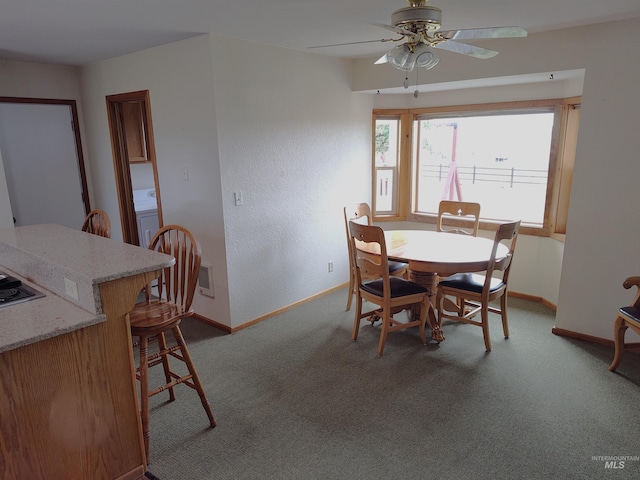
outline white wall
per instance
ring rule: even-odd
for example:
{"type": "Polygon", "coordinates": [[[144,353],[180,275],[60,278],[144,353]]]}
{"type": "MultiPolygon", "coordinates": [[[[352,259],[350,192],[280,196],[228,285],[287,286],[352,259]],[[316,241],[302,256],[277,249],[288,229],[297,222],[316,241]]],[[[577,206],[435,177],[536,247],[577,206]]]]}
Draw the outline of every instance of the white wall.
{"type": "MultiPolygon", "coordinates": [[[[113,218],[119,218],[119,213],[105,99],[108,95],[149,89],[164,224],[181,224],[191,230],[201,243],[204,262],[213,266],[215,299],[196,294],[193,307],[200,314],[228,326],[230,316],[219,162],[216,113],[214,108],[211,54],[209,37],[205,35],[82,67],[81,86],[84,105],[88,157],[94,172],[93,190],[97,202],[113,218]],[[185,166],[189,171],[189,182],[184,181],[182,171],[185,166]]],[[[112,225],[114,238],[122,238],[121,226],[116,220],[112,225]]]]}
{"type": "Polygon", "coordinates": [[[371,99],[350,92],[350,62],[206,35],[83,67],[81,79],[89,154],[94,171],[94,194],[110,215],[118,211],[104,96],[149,88],[165,223],[179,223],[194,231],[202,243],[204,260],[213,264],[215,301],[198,295],[194,304],[198,313],[233,328],[347,281],[348,268],[341,208],[347,201],[369,197],[370,125],[371,99]],[[234,207],[233,192],[242,191],[245,205],[234,207]],[[189,166],[191,181],[186,184],[182,178],[182,166],[189,166]],[[327,261],[334,261],[334,273],[327,273],[327,261]]]}
{"type": "Polygon", "coordinates": [[[348,280],[348,262],[342,209],[346,203],[370,198],[371,119],[371,97],[351,94],[351,63],[321,56],[212,36],[214,75],[214,92],[218,125],[232,326],[239,325],[341,284],[348,280]],[[234,192],[243,192],[244,206],[233,206],[234,192]],[[328,273],[328,261],[334,261],[334,272],[328,273]]]}
{"type": "Polygon", "coordinates": [[[79,81],[78,77],[79,67],[41,64],[9,61],[0,59],[0,96],[38,98],[73,99],[79,102],[80,98],[79,81]]]}
{"type": "Polygon", "coordinates": [[[151,189],[155,188],[154,179],[153,168],[150,163],[132,163],[130,166],[131,181],[133,190],[142,189],[151,189]]]}
{"type": "Polygon", "coordinates": [[[640,274],[640,262],[638,234],[640,226],[640,215],[636,195],[640,173],[640,136],[638,132],[640,121],[640,64],[637,60],[637,53],[640,49],[640,18],[595,29],[591,32],[594,40],[584,47],[591,49],[586,57],[584,96],[570,206],[556,326],[598,337],[612,338],[612,324],[619,306],[628,305],[636,292],[622,289],[622,283],[627,277],[640,274]]]}

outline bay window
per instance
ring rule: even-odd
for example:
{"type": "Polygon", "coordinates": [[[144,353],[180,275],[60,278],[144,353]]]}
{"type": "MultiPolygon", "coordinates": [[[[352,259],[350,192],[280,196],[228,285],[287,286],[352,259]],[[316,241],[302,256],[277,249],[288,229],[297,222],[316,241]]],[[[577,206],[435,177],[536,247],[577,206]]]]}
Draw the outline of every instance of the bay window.
{"type": "Polygon", "coordinates": [[[519,219],[523,225],[523,233],[549,235],[564,233],[577,131],[579,98],[566,99],[395,111],[374,110],[375,150],[374,157],[374,217],[376,221],[392,220],[435,221],[440,200],[447,199],[481,203],[481,227],[486,229],[498,223],[519,219]]]}

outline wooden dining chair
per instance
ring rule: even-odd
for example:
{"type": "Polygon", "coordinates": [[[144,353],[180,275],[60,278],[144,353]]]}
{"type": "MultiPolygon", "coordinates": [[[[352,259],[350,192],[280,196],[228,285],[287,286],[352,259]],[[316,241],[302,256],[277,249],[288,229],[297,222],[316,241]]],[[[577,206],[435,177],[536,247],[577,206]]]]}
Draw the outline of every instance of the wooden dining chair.
{"type": "Polygon", "coordinates": [[[627,328],[630,328],[638,334],[640,334],[640,276],[634,276],[626,279],[623,284],[624,289],[628,289],[634,286],[637,288],[634,301],[631,306],[623,307],[618,310],[618,315],[614,323],[614,335],[615,349],[614,358],[609,367],[609,371],[615,371],[619,365],[622,359],[624,353],[625,345],[624,339],[627,328]]]}
{"type": "Polygon", "coordinates": [[[482,327],[485,346],[487,351],[491,351],[491,344],[488,319],[488,312],[501,314],[504,336],[509,338],[509,333],[507,313],[507,294],[508,280],[520,225],[520,221],[501,224],[496,233],[487,269],[484,274],[468,273],[455,274],[440,281],[438,285],[436,300],[439,322],[442,326],[442,319],[446,318],[482,327]],[[453,296],[461,299],[460,309],[454,314],[446,313],[444,306],[444,300],[446,296],[453,296]],[[509,243],[509,251],[505,257],[497,257],[498,248],[502,242],[509,243]],[[488,303],[500,297],[500,308],[492,306],[488,303]],[[473,319],[479,312],[481,316],[480,321],[473,319]]]}
{"type": "Polygon", "coordinates": [[[447,200],[443,200],[439,202],[439,207],[436,230],[439,231],[477,236],[479,228],[480,212],[480,203],[447,200]]]}
{"type": "Polygon", "coordinates": [[[174,387],[179,384],[183,384],[197,391],[211,427],[215,427],[216,423],[200,379],[180,329],[181,320],[194,314],[191,305],[196,288],[201,260],[201,247],[192,234],[185,228],[175,225],[169,225],[160,229],[151,240],[149,249],[175,257],[175,264],[163,270],[152,295],[151,283],[146,288],[146,301],[136,304],[129,316],[132,337],[139,337],[139,365],[136,371],[136,377],[140,382],[141,417],[144,441],[147,458],[149,458],[149,397],[168,389],[170,402],[175,400],[174,387]],[[164,367],[165,384],[149,391],[148,369],[160,364],[164,367]],[[182,374],[171,368],[169,361],[170,356],[185,363],[188,374],[182,374]],[[152,337],[158,341],[158,353],[148,354],[149,341],[152,337]],[[170,331],[177,343],[173,346],[168,346],[165,336],[170,331]]]}
{"type": "Polygon", "coordinates": [[[110,238],[110,221],[108,215],[104,211],[97,209],[93,209],[85,218],[82,225],[81,230],[85,232],[101,236],[106,238],[110,238]]]}
{"type": "MultiPolygon", "coordinates": [[[[356,205],[348,207],[344,207],[344,219],[347,238],[349,261],[349,268],[350,274],[346,311],[350,310],[352,304],[352,300],[356,293],[357,288],[355,264],[350,238],[349,223],[351,221],[368,225],[372,224],[372,218],[370,206],[366,203],[360,203],[356,205]]],[[[408,275],[408,263],[389,261],[389,273],[394,276],[398,276],[406,279],[408,275]]]]}
{"type": "MultiPolygon", "coordinates": [[[[480,212],[480,203],[446,200],[442,200],[439,204],[439,209],[436,227],[436,231],[466,235],[477,236],[479,228],[480,212]]],[[[462,300],[458,298],[456,302],[445,297],[443,308],[449,311],[457,312],[461,310],[462,300]]]]}
{"type": "Polygon", "coordinates": [[[351,245],[355,260],[356,280],[357,287],[356,296],[356,309],[352,337],[355,342],[357,338],[362,318],[370,318],[379,317],[382,322],[377,351],[377,356],[382,356],[388,333],[399,330],[417,326],[422,343],[426,345],[425,325],[429,320],[430,328],[434,328],[429,315],[430,303],[427,289],[415,283],[400,277],[390,275],[384,233],[379,226],[363,225],[350,220],[349,224],[351,245]],[[412,321],[402,322],[395,319],[394,315],[404,310],[408,310],[414,305],[420,305],[420,317],[412,321]],[[367,312],[363,312],[363,299],[379,307],[367,312]]]}

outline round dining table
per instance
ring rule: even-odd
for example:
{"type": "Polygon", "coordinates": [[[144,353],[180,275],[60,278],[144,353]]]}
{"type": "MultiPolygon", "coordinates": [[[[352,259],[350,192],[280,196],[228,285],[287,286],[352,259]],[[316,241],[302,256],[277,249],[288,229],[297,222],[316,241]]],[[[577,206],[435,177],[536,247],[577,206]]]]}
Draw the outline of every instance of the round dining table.
{"type": "MultiPolygon", "coordinates": [[[[439,278],[463,272],[481,272],[487,269],[494,243],[493,239],[451,233],[422,230],[387,230],[385,236],[387,255],[390,260],[409,263],[409,279],[427,288],[432,307],[429,314],[433,326],[432,333],[432,338],[440,343],[444,339],[440,325],[434,312],[436,307],[435,300],[439,278]]],[[[495,258],[504,258],[508,253],[508,247],[500,243],[495,258]]]]}

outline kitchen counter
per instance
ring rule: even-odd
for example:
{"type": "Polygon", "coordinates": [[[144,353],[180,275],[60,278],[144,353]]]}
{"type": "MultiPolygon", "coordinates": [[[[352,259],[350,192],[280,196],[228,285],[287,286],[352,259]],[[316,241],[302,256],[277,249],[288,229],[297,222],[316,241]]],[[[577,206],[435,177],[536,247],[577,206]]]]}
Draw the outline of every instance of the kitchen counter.
{"type": "Polygon", "coordinates": [[[89,312],[41,287],[29,282],[23,277],[7,269],[0,266],[1,270],[44,293],[45,297],[11,305],[3,306],[0,310],[0,353],[6,351],[33,343],[104,321],[104,315],[89,312]]]}
{"type": "Polygon", "coordinates": [[[42,224],[12,228],[0,228],[0,264],[25,277],[30,281],[51,291],[91,312],[101,313],[101,303],[97,286],[101,283],[155,270],[161,268],[171,261],[172,257],[113,240],[54,224],[42,224]],[[75,283],[77,288],[77,298],[69,296],[68,281],[75,283]]]}
{"type": "Polygon", "coordinates": [[[57,225],[50,224],[0,229],[0,268],[46,294],[44,297],[0,308],[0,382],[3,394],[0,411],[0,478],[25,479],[41,478],[56,479],[83,478],[131,480],[141,478],[146,469],[128,314],[143,286],[158,277],[162,268],[173,264],[174,259],[170,256],[57,225]]]}
{"type": "Polygon", "coordinates": [[[0,228],[0,270],[5,271],[46,294],[43,298],[0,308],[0,352],[32,343],[76,329],[85,327],[105,320],[99,290],[99,284],[159,269],[173,261],[170,256],[153,252],[120,242],[53,224],[45,224],[13,228],[0,228]]]}

